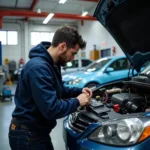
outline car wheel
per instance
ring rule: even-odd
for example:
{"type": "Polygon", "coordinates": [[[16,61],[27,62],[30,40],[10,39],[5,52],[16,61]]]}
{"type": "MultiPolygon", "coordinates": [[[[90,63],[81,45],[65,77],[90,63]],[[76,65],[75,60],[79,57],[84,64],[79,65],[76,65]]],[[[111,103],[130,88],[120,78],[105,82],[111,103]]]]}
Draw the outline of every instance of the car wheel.
{"type": "Polygon", "coordinates": [[[98,83],[90,83],[85,87],[87,87],[91,89],[95,89],[98,85],[98,83]]]}

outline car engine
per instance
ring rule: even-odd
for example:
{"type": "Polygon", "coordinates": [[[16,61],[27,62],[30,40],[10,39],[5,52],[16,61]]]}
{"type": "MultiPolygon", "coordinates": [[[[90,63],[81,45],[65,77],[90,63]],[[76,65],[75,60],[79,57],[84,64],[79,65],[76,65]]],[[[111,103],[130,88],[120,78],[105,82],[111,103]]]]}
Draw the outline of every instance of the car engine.
{"type": "Polygon", "coordinates": [[[93,91],[93,96],[91,100],[90,105],[86,107],[79,107],[77,112],[73,113],[70,117],[69,122],[70,127],[79,132],[83,132],[91,123],[104,121],[109,119],[120,118],[125,116],[123,115],[131,115],[137,113],[142,113],[150,110],[150,92],[149,94],[150,88],[150,78],[149,78],[145,76],[139,76],[135,77],[131,77],[133,78],[131,80],[114,82],[113,83],[104,85],[93,91]]]}

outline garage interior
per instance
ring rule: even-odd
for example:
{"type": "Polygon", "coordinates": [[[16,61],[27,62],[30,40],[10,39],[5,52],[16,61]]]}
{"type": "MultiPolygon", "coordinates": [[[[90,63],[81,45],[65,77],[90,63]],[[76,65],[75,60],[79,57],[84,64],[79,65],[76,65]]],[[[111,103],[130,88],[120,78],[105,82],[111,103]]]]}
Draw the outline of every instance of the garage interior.
{"type": "MultiPolygon", "coordinates": [[[[120,56],[124,55],[121,49],[112,37],[108,32],[93,16],[93,14],[99,0],[61,0],[7,0],[1,0],[0,3],[0,75],[0,79],[1,95],[3,94],[3,90],[6,88],[8,93],[10,92],[12,96],[6,96],[6,98],[2,96],[0,103],[0,116],[1,120],[0,127],[0,150],[10,150],[8,139],[8,131],[10,123],[11,117],[13,111],[15,106],[14,101],[14,96],[17,83],[19,69],[23,67],[29,59],[28,54],[30,49],[42,41],[52,41],[53,36],[56,30],[65,25],[75,27],[83,37],[87,43],[86,49],[84,51],[80,51],[76,56],[76,59],[81,59],[79,58],[88,59],[94,61],[100,58],[108,56],[120,56]],[[52,15],[51,19],[46,23],[44,23],[45,18],[50,14],[52,15]]],[[[57,120],[58,124],[52,132],[51,135],[53,144],[56,150],[65,150],[65,145],[62,137],[63,119],[64,118],[57,120]]]]}

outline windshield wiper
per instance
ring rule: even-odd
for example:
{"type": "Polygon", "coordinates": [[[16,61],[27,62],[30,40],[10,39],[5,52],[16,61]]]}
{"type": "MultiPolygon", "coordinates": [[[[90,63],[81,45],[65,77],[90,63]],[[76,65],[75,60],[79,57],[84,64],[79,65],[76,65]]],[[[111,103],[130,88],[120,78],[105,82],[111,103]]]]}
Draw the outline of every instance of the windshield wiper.
{"type": "Polygon", "coordinates": [[[140,73],[139,75],[148,77],[149,78],[150,78],[150,74],[140,73]]]}

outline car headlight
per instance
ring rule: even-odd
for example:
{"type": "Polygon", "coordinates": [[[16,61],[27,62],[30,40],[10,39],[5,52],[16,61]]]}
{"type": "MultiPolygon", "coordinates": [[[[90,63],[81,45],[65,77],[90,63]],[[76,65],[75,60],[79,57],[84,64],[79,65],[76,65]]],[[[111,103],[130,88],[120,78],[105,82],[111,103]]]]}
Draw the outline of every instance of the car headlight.
{"type": "Polygon", "coordinates": [[[88,139],[93,141],[110,145],[121,146],[127,146],[132,145],[139,142],[143,141],[145,139],[150,136],[150,126],[148,126],[144,123],[138,118],[127,118],[129,119],[125,119],[108,122],[99,127],[90,135],[88,139]]]}
{"type": "Polygon", "coordinates": [[[67,84],[75,84],[79,83],[82,79],[80,78],[75,79],[67,82],[69,83],[67,84]]]}

